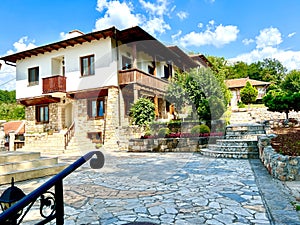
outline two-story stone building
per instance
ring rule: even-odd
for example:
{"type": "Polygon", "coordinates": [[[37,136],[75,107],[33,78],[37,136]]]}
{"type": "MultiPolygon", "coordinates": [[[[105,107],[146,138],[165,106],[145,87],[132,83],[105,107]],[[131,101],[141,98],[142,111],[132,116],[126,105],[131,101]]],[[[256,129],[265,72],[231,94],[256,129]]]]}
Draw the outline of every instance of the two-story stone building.
{"type": "Polygon", "coordinates": [[[130,105],[140,97],[150,97],[156,105],[156,118],[166,118],[169,105],[164,99],[165,89],[168,83],[168,79],[173,75],[175,69],[188,70],[195,67],[206,66],[204,61],[194,60],[183,52],[177,47],[167,47],[138,26],[123,30],[113,27],[108,29],[85,34],[80,33],[75,37],[2,57],[1,60],[10,65],[16,66],[16,92],[17,100],[26,107],[26,146],[41,145],[50,142],[50,136],[55,137],[54,142],[58,143],[55,149],[53,145],[48,147],[49,151],[63,152],[68,150],[71,145],[79,148],[85,143],[98,142],[103,143],[113,149],[119,148],[122,129],[129,125],[128,116],[130,105]]]}

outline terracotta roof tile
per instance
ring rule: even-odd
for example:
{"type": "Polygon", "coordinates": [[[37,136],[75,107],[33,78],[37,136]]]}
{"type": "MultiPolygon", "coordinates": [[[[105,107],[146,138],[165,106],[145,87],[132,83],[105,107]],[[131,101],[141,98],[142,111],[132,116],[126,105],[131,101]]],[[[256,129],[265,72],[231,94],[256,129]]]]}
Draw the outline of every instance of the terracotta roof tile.
{"type": "Polygon", "coordinates": [[[17,134],[24,134],[25,132],[25,125],[24,121],[9,121],[11,122],[7,122],[3,124],[4,126],[4,131],[7,136],[10,133],[8,132],[15,131],[19,133],[17,134]]]}
{"type": "Polygon", "coordinates": [[[240,78],[238,79],[233,79],[225,80],[225,84],[226,84],[228,88],[232,88],[243,87],[245,86],[247,81],[249,81],[252,86],[261,86],[268,85],[271,83],[269,82],[260,81],[256,80],[247,78],[240,78]]]}

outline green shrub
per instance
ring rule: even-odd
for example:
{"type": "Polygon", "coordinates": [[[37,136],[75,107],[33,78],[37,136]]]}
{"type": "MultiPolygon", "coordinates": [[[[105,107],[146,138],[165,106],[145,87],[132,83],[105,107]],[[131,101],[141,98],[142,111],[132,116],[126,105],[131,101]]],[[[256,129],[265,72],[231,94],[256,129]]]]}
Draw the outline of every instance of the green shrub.
{"type": "Polygon", "coordinates": [[[153,133],[149,130],[147,130],[146,132],[145,130],[144,136],[151,136],[152,134],[153,133]]]}
{"type": "Polygon", "coordinates": [[[170,129],[168,128],[160,128],[158,132],[158,137],[165,137],[170,134],[170,129]]]}
{"type": "Polygon", "coordinates": [[[145,126],[154,121],[155,115],[155,106],[153,102],[149,99],[145,98],[139,98],[133,105],[130,110],[130,115],[132,122],[132,124],[137,125],[141,127],[145,126]]]}
{"type": "Polygon", "coordinates": [[[239,101],[237,104],[238,108],[245,108],[246,106],[243,102],[239,101]]]}
{"type": "Polygon", "coordinates": [[[192,134],[197,134],[210,133],[210,129],[207,125],[203,124],[199,125],[197,125],[192,128],[191,131],[192,134]]]}

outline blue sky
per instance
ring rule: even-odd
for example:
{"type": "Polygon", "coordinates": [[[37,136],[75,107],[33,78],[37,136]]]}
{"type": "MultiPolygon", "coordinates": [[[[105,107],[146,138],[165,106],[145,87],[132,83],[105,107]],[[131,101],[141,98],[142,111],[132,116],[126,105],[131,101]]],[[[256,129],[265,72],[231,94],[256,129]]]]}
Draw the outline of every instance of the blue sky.
{"type": "MultiPolygon", "coordinates": [[[[177,45],[186,50],[206,55],[221,56],[233,61],[238,60],[250,63],[267,58],[275,58],[279,60],[289,69],[300,69],[300,2],[296,0],[171,0],[116,0],[112,1],[104,0],[74,0],[70,1],[52,0],[39,1],[35,0],[1,0],[0,11],[0,56],[9,54],[68,38],[68,32],[75,29],[80,30],[85,33],[114,26],[120,29],[138,25],[167,45],[177,45]]],[[[14,68],[3,64],[0,74],[0,89],[14,89],[15,81],[4,83],[13,79],[15,75],[14,68]]]]}

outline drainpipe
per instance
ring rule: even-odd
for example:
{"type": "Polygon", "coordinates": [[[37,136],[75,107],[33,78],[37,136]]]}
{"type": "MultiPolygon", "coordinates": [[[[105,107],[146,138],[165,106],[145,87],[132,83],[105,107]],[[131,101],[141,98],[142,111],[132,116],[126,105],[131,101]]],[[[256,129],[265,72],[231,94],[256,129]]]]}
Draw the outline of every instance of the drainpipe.
{"type": "Polygon", "coordinates": [[[11,66],[16,67],[16,64],[11,63],[7,61],[5,61],[5,64],[11,66]]]}

